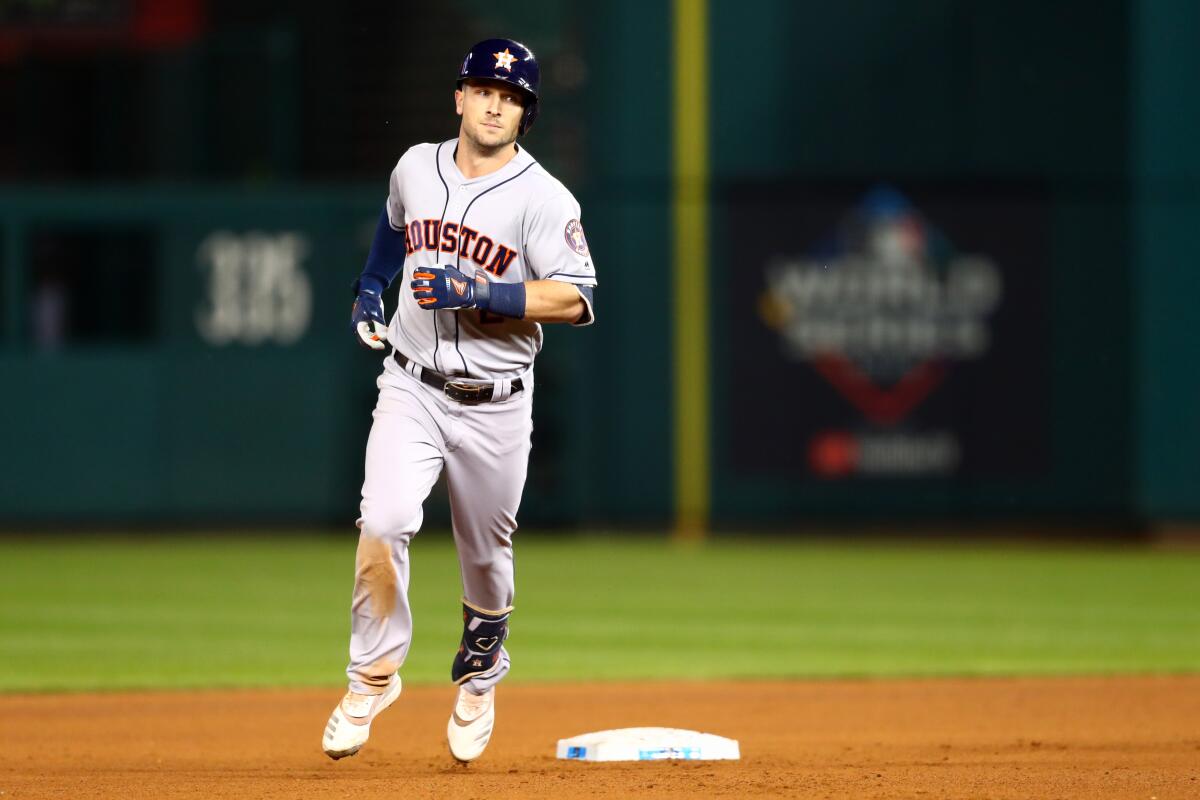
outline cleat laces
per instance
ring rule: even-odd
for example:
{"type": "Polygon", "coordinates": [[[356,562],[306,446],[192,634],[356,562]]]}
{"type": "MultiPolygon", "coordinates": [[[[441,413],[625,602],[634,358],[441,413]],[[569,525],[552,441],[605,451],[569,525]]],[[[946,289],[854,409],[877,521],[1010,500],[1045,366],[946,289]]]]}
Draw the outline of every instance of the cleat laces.
{"type": "Polygon", "coordinates": [[[345,714],[350,717],[359,718],[366,717],[369,713],[375,696],[358,694],[353,692],[348,692],[343,700],[342,706],[345,714]]]}
{"type": "Polygon", "coordinates": [[[458,705],[459,711],[459,716],[465,721],[473,721],[478,718],[486,711],[490,701],[490,692],[483,695],[476,695],[464,690],[461,694],[458,705]]]}

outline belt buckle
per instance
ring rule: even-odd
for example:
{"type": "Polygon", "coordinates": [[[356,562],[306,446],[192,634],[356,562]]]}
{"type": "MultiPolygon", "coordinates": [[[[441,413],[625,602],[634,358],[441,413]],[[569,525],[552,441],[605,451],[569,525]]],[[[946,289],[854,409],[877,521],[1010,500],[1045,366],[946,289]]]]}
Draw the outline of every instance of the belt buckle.
{"type": "Polygon", "coordinates": [[[475,403],[485,402],[491,399],[492,391],[492,386],[488,384],[472,384],[456,381],[448,381],[445,385],[443,390],[448,398],[457,402],[470,404],[475,403]]]}

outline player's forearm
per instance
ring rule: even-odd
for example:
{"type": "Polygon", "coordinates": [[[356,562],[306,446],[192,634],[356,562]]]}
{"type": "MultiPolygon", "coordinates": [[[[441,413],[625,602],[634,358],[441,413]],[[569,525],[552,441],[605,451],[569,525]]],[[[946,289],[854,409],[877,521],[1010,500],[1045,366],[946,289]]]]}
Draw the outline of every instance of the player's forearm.
{"type": "Polygon", "coordinates": [[[414,270],[410,284],[414,299],[419,306],[428,310],[476,308],[494,315],[542,323],[565,323],[591,324],[593,301],[592,287],[545,279],[513,283],[493,282],[480,270],[472,279],[452,266],[440,267],[420,267],[414,270]]]}
{"type": "Polygon", "coordinates": [[[534,322],[545,323],[574,323],[583,316],[586,307],[576,287],[572,284],[554,280],[535,280],[525,282],[526,300],[524,319],[534,322]]]}

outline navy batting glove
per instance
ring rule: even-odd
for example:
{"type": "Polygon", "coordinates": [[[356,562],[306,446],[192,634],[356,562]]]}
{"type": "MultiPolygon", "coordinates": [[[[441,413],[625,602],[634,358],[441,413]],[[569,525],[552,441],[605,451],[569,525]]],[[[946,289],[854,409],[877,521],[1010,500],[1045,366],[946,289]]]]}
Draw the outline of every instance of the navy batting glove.
{"type": "Polygon", "coordinates": [[[375,350],[383,350],[386,345],[387,328],[381,296],[383,286],[377,282],[368,278],[360,278],[355,284],[356,297],[352,309],[351,328],[362,346],[375,350]]]}
{"type": "Polygon", "coordinates": [[[410,287],[418,304],[428,310],[470,308],[476,306],[476,281],[453,267],[419,267],[414,272],[410,287]]]}
{"type": "Polygon", "coordinates": [[[418,304],[429,309],[458,309],[474,307],[498,315],[519,319],[524,318],[526,303],[526,289],[524,283],[511,284],[499,282],[492,283],[483,272],[477,271],[473,280],[453,267],[440,268],[418,268],[410,285],[418,304]]]}

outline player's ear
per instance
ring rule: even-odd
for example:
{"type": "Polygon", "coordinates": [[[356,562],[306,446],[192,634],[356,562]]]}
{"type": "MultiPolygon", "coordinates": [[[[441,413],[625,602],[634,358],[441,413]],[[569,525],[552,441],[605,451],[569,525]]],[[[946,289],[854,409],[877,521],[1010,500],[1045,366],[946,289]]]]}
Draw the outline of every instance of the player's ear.
{"type": "Polygon", "coordinates": [[[463,101],[464,95],[463,91],[460,89],[455,91],[454,95],[455,97],[456,113],[461,116],[463,112],[463,101]]]}

